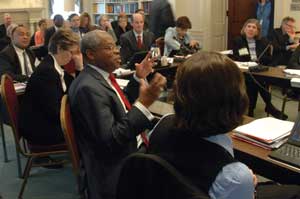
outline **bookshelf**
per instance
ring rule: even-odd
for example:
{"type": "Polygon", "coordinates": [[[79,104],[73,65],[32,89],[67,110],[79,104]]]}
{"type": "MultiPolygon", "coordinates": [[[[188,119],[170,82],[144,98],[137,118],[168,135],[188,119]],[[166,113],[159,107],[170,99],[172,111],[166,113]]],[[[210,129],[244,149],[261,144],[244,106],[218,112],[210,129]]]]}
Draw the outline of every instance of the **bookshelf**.
{"type": "Polygon", "coordinates": [[[124,12],[129,16],[133,14],[138,8],[143,8],[145,12],[145,16],[146,14],[147,16],[151,9],[151,1],[153,0],[94,0],[92,4],[92,9],[94,22],[96,23],[99,16],[104,14],[109,16],[111,20],[117,20],[117,17],[120,12],[124,12]]]}

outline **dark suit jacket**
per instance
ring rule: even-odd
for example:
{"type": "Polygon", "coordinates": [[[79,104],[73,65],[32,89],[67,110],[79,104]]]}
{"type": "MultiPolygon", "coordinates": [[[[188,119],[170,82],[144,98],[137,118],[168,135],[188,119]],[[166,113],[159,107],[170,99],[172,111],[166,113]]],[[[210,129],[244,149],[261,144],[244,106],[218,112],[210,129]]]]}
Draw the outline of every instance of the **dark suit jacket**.
{"type": "Polygon", "coordinates": [[[1,24],[0,27],[0,51],[4,49],[10,42],[11,41],[9,37],[8,38],[6,28],[4,24],[1,24]]]}
{"type": "MultiPolygon", "coordinates": [[[[131,110],[126,113],[119,99],[114,91],[100,74],[91,67],[86,66],[72,84],[69,91],[70,104],[74,123],[75,135],[87,175],[89,199],[115,198],[115,191],[123,159],[129,154],[137,150],[136,136],[148,127],[150,127],[150,122],[140,110],[133,106],[131,110]]],[[[131,80],[127,86],[126,93],[131,96],[130,99],[136,99],[139,87],[137,81],[131,80]]]]}
{"type": "Polygon", "coordinates": [[[290,60],[289,61],[288,66],[287,64],[287,68],[292,69],[300,69],[300,47],[299,45],[293,53],[290,60]]]}
{"type": "Polygon", "coordinates": [[[289,41],[289,37],[287,34],[283,34],[283,32],[281,28],[277,28],[272,31],[271,32],[268,39],[272,44],[274,48],[272,65],[276,66],[279,65],[287,65],[292,55],[292,50],[287,50],[286,47],[287,46],[292,44],[294,44],[289,41]]]}
{"type": "Polygon", "coordinates": [[[51,27],[47,29],[46,28],[44,39],[44,45],[46,49],[48,49],[48,45],[51,37],[56,31],[54,26],[51,27]]]}
{"type": "Polygon", "coordinates": [[[121,47],[120,52],[123,64],[127,63],[133,55],[135,53],[141,51],[146,51],[150,50],[151,46],[154,42],[154,35],[153,33],[144,31],[143,34],[143,47],[140,49],[137,48],[137,41],[135,36],[133,30],[132,30],[122,34],[122,36],[120,38],[120,43],[121,47]]]}
{"type": "Polygon", "coordinates": [[[113,29],[114,29],[115,34],[117,38],[117,40],[116,44],[119,45],[120,45],[120,38],[123,33],[124,35],[124,33],[129,31],[132,30],[132,25],[131,27],[130,23],[128,23],[125,29],[126,29],[126,31],[122,31],[124,30],[118,25],[118,21],[113,21],[112,24],[113,29]],[[114,22],[116,23],[113,23],[114,22]]]}
{"type": "MultiPolygon", "coordinates": [[[[248,62],[246,61],[251,61],[250,53],[248,43],[245,37],[244,36],[240,36],[236,38],[235,39],[233,43],[233,56],[234,60],[239,61],[248,62]],[[248,55],[240,55],[239,50],[244,48],[247,48],[248,52],[248,55]]],[[[256,39],[256,54],[258,59],[260,55],[261,57],[259,63],[266,65],[270,65],[272,58],[270,50],[271,49],[267,49],[265,53],[262,56],[262,52],[267,48],[268,42],[265,38],[260,38],[262,39],[256,39]]]]}
{"type": "MultiPolygon", "coordinates": [[[[0,75],[5,74],[3,73],[8,73],[14,80],[22,82],[22,81],[26,81],[28,78],[27,76],[23,75],[22,74],[20,62],[17,54],[12,44],[10,44],[4,49],[0,52],[0,63],[2,64],[0,68],[0,75]]],[[[33,72],[35,70],[35,66],[34,65],[35,61],[35,57],[34,53],[30,50],[29,49],[25,49],[28,56],[29,57],[33,72]]]]}
{"type": "MultiPolygon", "coordinates": [[[[65,94],[62,87],[60,77],[54,66],[54,60],[49,54],[40,64],[29,79],[20,108],[20,113],[19,124],[21,132],[27,140],[33,143],[46,144],[55,144],[64,142],[63,134],[60,123],[60,108],[62,96],[65,94]]],[[[64,77],[67,88],[68,88],[73,78],[65,72],[64,77]]]]}

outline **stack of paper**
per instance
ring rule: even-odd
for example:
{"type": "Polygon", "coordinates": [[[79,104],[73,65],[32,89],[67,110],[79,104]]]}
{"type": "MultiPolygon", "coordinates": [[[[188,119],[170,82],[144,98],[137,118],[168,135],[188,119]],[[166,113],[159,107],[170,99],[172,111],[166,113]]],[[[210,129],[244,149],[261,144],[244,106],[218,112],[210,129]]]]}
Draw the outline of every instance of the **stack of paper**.
{"type": "Polygon", "coordinates": [[[19,82],[18,83],[14,83],[14,87],[17,94],[21,94],[25,92],[26,84],[27,83],[23,83],[19,82]]]}
{"type": "Polygon", "coordinates": [[[234,131],[234,137],[241,140],[251,143],[264,148],[270,149],[277,148],[286,141],[287,137],[290,133],[291,129],[293,128],[294,122],[286,121],[281,120],[270,117],[259,119],[258,119],[250,123],[237,127],[234,131]]]}
{"type": "Polygon", "coordinates": [[[235,61],[235,63],[239,68],[244,69],[248,69],[250,67],[259,65],[255,62],[241,62],[235,61]]]}

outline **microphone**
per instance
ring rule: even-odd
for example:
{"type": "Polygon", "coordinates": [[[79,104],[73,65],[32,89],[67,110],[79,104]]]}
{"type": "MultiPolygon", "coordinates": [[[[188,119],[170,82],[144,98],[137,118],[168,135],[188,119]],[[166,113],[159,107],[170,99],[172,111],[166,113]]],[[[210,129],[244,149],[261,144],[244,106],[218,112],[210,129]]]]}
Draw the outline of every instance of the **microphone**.
{"type": "Polygon", "coordinates": [[[252,66],[248,68],[249,70],[249,72],[259,72],[266,71],[270,68],[268,66],[262,65],[261,66],[260,61],[261,59],[270,47],[272,53],[272,45],[269,43],[260,54],[258,57],[256,62],[259,64],[256,66],[252,66]]]}

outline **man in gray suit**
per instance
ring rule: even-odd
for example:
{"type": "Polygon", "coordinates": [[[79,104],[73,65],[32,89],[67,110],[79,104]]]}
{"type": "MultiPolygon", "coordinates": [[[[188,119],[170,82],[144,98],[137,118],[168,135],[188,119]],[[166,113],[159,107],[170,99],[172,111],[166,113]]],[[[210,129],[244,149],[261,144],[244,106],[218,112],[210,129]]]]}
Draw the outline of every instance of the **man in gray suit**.
{"type": "Polygon", "coordinates": [[[158,97],[162,88],[166,83],[166,79],[160,74],[156,73],[150,83],[146,83],[146,77],[152,72],[153,60],[149,59],[149,55],[145,58],[141,64],[136,64],[136,71],[123,93],[120,89],[112,76],[112,72],[119,67],[121,62],[118,50],[112,37],[106,32],[95,30],[87,33],[82,39],[81,50],[87,65],[79,75],[73,82],[69,90],[70,103],[75,130],[75,136],[86,173],[89,199],[111,199],[115,198],[116,187],[122,162],[125,157],[130,154],[137,151],[137,136],[147,128],[151,128],[153,117],[148,108],[158,97]],[[128,98],[123,94],[126,93],[128,98]]]}
{"type": "Polygon", "coordinates": [[[144,31],[144,16],[139,13],[136,13],[132,15],[132,25],[133,29],[123,34],[120,39],[121,50],[120,51],[123,65],[124,64],[126,64],[130,59],[133,55],[134,53],[142,51],[146,51],[150,50],[151,46],[154,42],[154,35],[152,32],[144,31]]]}

